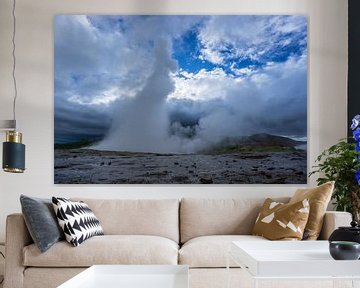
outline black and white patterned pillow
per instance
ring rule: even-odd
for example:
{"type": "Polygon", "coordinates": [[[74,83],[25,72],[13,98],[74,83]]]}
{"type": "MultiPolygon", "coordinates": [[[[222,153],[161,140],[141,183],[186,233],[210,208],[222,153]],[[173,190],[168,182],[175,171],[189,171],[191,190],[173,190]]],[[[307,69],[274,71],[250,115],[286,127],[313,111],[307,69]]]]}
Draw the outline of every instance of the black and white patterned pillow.
{"type": "Polygon", "coordinates": [[[99,235],[104,235],[103,230],[101,226],[99,221],[91,210],[86,203],[82,202],[78,202],[72,201],[68,199],[56,197],[52,197],[52,201],[56,216],[58,220],[60,226],[63,230],[67,241],[75,246],[78,246],[87,239],[99,235]]]}

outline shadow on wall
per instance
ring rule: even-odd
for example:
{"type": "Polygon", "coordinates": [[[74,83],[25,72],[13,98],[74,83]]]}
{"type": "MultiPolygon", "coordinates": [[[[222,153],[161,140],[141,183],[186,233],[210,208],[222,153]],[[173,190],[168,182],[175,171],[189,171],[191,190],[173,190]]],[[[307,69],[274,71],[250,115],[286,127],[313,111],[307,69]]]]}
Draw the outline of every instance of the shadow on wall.
{"type": "Polygon", "coordinates": [[[141,0],[132,0],[131,3],[131,11],[133,7],[134,15],[159,15],[168,14],[172,14],[174,13],[169,13],[170,9],[170,1],[166,0],[155,0],[151,1],[141,0]]]}

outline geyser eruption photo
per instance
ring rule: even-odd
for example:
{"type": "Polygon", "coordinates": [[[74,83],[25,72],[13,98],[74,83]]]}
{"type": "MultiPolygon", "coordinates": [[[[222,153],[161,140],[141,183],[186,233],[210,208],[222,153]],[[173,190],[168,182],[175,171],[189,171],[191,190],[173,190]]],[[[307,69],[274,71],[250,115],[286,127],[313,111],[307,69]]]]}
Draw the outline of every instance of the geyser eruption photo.
{"type": "Polygon", "coordinates": [[[54,18],[54,104],[54,140],[54,183],[59,184],[296,184],[305,184],[307,179],[307,17],[298,15],[289,15],[173,16],[123,15],[115,16],[59,15],[54,18]]]}

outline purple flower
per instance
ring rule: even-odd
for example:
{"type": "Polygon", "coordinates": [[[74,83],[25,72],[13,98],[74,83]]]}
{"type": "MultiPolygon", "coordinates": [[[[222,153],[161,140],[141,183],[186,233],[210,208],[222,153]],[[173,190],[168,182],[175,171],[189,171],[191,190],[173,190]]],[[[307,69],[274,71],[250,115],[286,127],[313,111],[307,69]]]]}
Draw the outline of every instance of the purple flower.
{"type": "MultiPolygon", "coordinates": [[[[360,115],[358,114],[352,119],[352,123],[351,128],[353,131],[353,138],[355,139],[356,143],[355,150],[358,152],[360,152],[360,115]]],[[[360,186],[360,168],[359,166],[357,170],[355,173],[355,178],[359,186],[360,186]]],[[[357,155],[358,160],[360,160],[360,154],[357,155]]]]}
{"type": "Polygon", "coordinates": [[[360,167],[359,167],[355,174],[355,179],[357,180],[359,187],[360,185],[360,167]]]}
{"type": "Polygon", "coordinates": [[[360,128],[357,128],[357,129],[353,131],[353,136],[355,140],[355,141],[359,142],[360,140],[360,128]]]}
{"type": "Polygon", "coordinates": [[[354,130],[359,126],[360,122],[360,115],[356,115],[352,120],[352,122],[351,129],[354,130]]]}

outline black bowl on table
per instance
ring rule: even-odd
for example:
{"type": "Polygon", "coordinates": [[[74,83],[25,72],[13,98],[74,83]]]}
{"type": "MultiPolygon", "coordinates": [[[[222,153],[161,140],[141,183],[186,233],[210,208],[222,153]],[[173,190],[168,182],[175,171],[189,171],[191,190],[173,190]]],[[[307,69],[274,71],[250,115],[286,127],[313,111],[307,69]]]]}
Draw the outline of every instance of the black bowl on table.
{"type": "Polygon", "coordinates": [[[336,260],[358,260],[360,256],[360,244],[356,242],[342,241],[331,241],[329,246],[329,250],[332,257],[336,260]]]}

